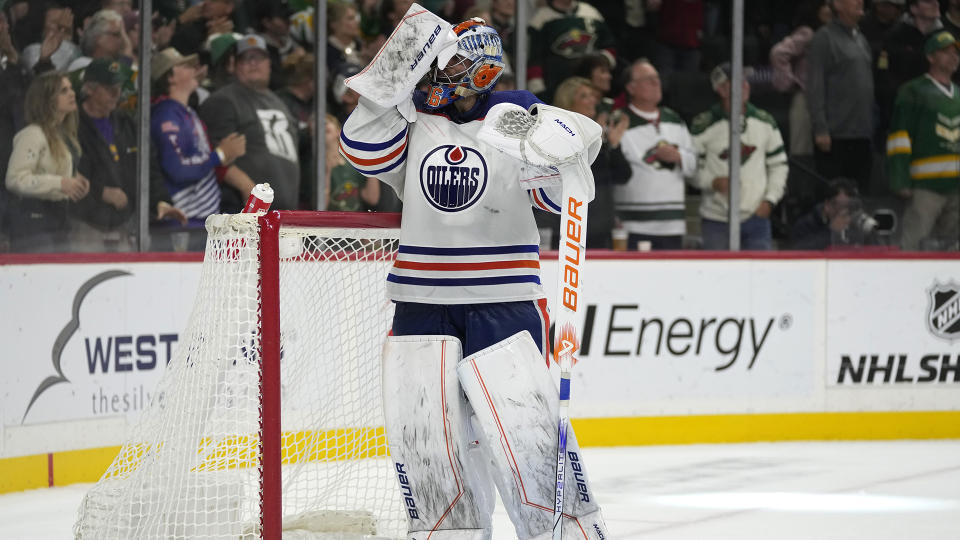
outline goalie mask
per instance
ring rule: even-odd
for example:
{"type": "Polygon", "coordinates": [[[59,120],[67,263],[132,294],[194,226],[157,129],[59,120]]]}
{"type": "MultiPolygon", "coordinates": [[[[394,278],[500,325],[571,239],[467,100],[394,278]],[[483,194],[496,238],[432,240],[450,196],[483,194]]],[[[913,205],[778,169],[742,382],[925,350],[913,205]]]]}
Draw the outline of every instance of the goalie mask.
{"type": "Polygon", "coordinates": [[[472,18],[455,26],[453,30],[458,36],[456,54],[450,59],[445,68],[441,69],[434,65],[430,73],[430,84],[425,105],[428,109],[436,109],[444,107],[465,95],[488,93],[492,91],[501,75],[504,67],[502,42],[495,29],[487,25],[483,19],[472,18]]]}

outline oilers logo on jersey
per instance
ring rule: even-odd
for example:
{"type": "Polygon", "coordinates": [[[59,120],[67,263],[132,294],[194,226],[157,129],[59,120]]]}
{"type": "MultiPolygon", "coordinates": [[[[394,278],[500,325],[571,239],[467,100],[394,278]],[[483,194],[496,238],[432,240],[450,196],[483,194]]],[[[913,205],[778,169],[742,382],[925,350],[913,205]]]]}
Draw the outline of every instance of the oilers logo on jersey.
{"type": "Polygon", "coordinates": [[[428,152],[421,162],[420,171],[420,184],[426,200],[436,209],[443,212],[458,212],[469,208],[482,198],[488,181],[488,167],[482,155],[474,148],[449,144],[439,146],[428,152]]]}

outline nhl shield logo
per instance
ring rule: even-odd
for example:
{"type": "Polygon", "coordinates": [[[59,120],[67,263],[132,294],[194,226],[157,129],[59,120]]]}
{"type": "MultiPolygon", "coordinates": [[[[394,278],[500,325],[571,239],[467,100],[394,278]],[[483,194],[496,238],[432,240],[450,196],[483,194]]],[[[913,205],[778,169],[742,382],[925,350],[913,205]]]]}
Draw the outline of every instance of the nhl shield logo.
{"type": "Polygon", "coordinates": [[[960,286],[952,281],[947,284],[935,283],[933,287],[928,290],[930,301],[930,306],[927,319],[928,328],[935,336],[952,341],[960,338],[960,286]]]}
{"type": "Polygon", "coordinates": [[[443,212],[458,212],[471,207],[483,196],[488,179],[488,170],[486,162],[479,152],[473,148],[448,144],[436,147],[424,157],[420,167],[420,184],[426,200],[436,209],[443,212]]]}

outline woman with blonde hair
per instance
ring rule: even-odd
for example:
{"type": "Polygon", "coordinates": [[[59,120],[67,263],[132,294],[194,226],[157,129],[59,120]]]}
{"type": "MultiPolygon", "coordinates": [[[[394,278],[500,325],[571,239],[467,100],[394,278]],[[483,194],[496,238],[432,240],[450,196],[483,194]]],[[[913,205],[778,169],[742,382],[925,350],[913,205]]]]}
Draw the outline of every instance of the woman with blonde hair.
{"type": "MultiPolygon", "coordinates": [[[[616,224],[614,205],[613,186],[626,183],[632,174],[632,170],[620,147],[620,141],[629,124],[629,119],[624,115],[614,115],[615,120],[608,122],[607,115],[598,116],[597,107],[599,99],[597,90],[588,78],[580,77],[569,77],[562,82],[555,91],[553,105],[568,110],[584,115],[598,122],[604,129],[604,139],[599,154],[591,166],[594,177],[595,189],[595,199],[589,204],[587,244],[588,248],[604,248],[608,249],[612,247],[612,232],[616,224]]],[[[559,238],[559,223],[551,223],[555,237],[559,238]]]]}
{"type": "Polygon", "coordinates": [[[597,115],[596,107],[598,102],[597,92],[589,79],[582,77],[576,76],[565,79],[557,88],[554,94],[553,105],[568,110],[582,114],[590,118],[595,120],[597,115]]]}
{"type": "Polygon", "coordinates": [[[80,146],[77,139],[78,113],[76,98],[69,79],[60,72],[47,72],[35,78],[26,92],[25,111],[28,125],[16,134],[5,181],[6,188],[13,196],[9,207],[11,243],[15,251],[37,252],[63,250],[67,247],[67,218],[69,205],[86,197],[89,191],[89,181],[75,170],[80,154],[80,146]]]}

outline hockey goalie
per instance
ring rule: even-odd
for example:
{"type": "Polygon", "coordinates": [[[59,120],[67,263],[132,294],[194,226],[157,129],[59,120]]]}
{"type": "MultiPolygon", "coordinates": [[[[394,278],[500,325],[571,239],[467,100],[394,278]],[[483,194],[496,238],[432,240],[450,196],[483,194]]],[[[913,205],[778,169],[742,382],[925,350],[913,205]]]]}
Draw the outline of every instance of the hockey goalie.
{"type": "MultiPolygon", "coordinates": [[[[558,213],[564,182],[578,182],[593,191],[589,165],[599,148],[601,128],[586,117],[544,105],[527,91],[493,91],[503,70],[501,37],[480,18],[452,26],[415,3],[373,61],[346,84],[361,94],[360,104],[346,121],[340,138],[340,151],[359,172],[389,184],[404,202],[398,257],[387,278],[387,293],[396,306],[392,332],[383,350],[383,388],[387,438],[408,521],[408,539],[490,539],[495,485],[521,540],[553,537],[557,470],[558,391],[549,373],[549,327],[545,296],[539,276],[539,239],[532,208],[558,213]]],[[[562,533],[565,538],[609,539],[572,429],[566,440],[565,475],[568,487],[562,508],[562,533]]]]}

